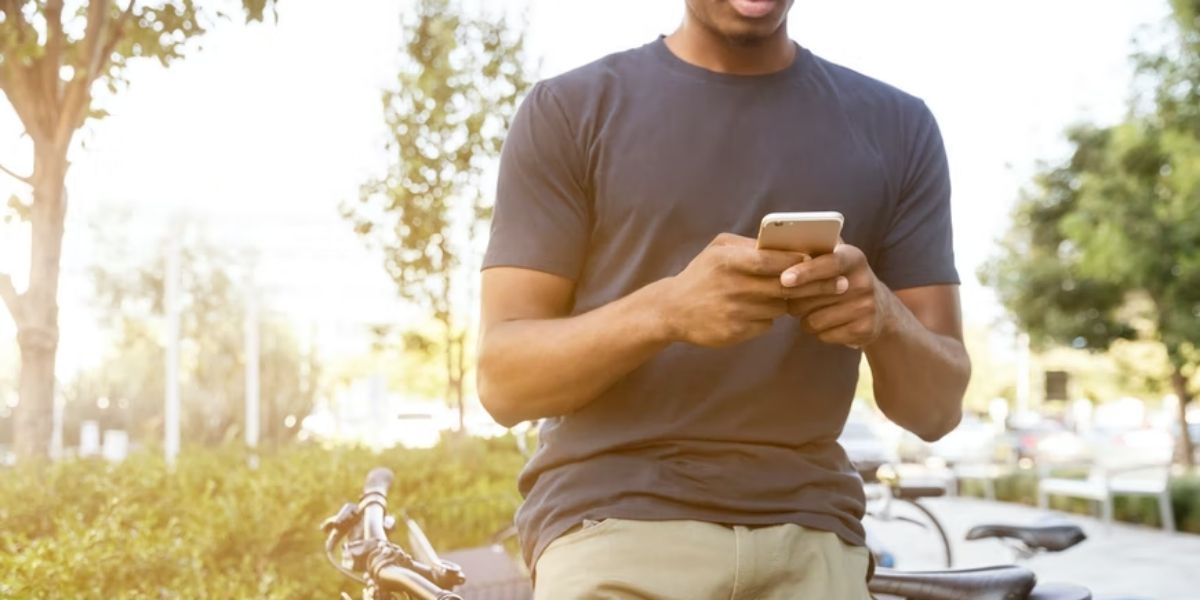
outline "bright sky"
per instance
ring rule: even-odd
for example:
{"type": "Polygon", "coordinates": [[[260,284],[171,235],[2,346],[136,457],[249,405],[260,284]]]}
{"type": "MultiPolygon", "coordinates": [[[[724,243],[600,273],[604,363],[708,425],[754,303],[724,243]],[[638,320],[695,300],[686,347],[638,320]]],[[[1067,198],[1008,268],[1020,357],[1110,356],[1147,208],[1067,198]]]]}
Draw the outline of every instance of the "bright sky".
{"type": "MultiPolygon", "coordinates": [[[[70,175],[71,211],[64,260],[60,373],[92,362],[103,347],[87,305],[88,213],[116,203],[130,205],[139,216],[129,237],[159,252],[168,217],[178,209],[206,223],[210,235],[233,247],[257,251],[268,304],[321,331],[318,342],[328,351],[359,337],[363,322],[402,323],[415,317],[396,302],[393,286],[337,213],[338,202],[356,197],[359,184],[386,164],[379,93],[393,76],[400,41],[399,14],[412,3],[382,0],[335,3],[312,0],[283,0],[277,26],[226,25],[204,40],[204,49],[167,71],[149,65],[131,74],[133,88],[106,105],[112,117],[88,129],[70,175]]],[[[1130,39],[1140,25],[1159,23],[1168,12],[1163,0],[1012,0],[1001,4],[942,0],[844,0],[821,2],[799,0],[791,15],[791,36],[818,54],[922,96],[939,118],[951,161],[958,259],[967,321],[987,324],[1001,315],[992,295],[978,284],[974,274],[1006,224],[1008,210],[1038,160],[1063,156],[1062,129],[1079,120],[1110,122],[1122,116],[1128,94],[1130,39]]],[[[684,0],[507,0],[486,6],[529,7],[529,46],[546,77],[670,32],[680,20],[684,0]]],[[[8,105],[0,104],[0,163],[28,172],[31,152],[8,105]]],[[[22,288],[28,241],[12,229],[0,227],[0,269],[13,273],[22,288]]],[[[12,321],[0,316],[0,338],[12,339],[12,321]]],[[[0,200],[17,188],[11,180],[0,176],[0,200]]]]}

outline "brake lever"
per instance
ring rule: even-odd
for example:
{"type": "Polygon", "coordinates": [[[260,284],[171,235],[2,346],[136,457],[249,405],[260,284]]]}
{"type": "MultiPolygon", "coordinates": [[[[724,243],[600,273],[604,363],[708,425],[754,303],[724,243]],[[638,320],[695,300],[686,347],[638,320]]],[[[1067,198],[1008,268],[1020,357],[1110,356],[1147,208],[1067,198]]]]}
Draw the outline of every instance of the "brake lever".
{"type": "Polygon", "coordinates": [[[328,534],[332,531],[343,533],[358,523],[361,518],[361,513],[356,503],[345,503],[336,514],[326,519],[321,525],[321,529],[324,533],[328,534]]]}

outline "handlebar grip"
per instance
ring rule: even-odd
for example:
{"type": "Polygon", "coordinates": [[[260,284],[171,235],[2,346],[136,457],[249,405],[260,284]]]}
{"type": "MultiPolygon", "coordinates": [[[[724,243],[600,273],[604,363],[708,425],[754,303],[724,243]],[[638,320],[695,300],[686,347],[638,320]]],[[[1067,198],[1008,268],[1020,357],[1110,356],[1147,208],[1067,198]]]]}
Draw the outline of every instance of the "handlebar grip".
{"type": "Polygon", "coordinates": [[[364,494],[377,493],[386,497],[389,489],[393,481],[394,475],[391,470],[383,467],[378,467],[371,470],[368,475],[363,490],[364,494]]]}
{"type": "Polygon", "coordinates": [[[372,576],[384,589],[392,591],[401,591],[418,600],[462,600],[461,596],[437,586],[426,577],[410,569],[393,564],[385,564],[372,568],[372,576]]]}

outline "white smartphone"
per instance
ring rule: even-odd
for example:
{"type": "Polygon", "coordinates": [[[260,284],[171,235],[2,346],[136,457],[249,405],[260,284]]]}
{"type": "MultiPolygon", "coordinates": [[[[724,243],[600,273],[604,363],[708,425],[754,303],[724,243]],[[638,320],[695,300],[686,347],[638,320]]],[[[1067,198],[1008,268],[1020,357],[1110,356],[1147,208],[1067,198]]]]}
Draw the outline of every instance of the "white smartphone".
{"type": "Polygon", "coordinates": [[[814,257],[832,252],[839,241],[844,218],[841,213],[834,211],[823,211],[819,212],[780,212],[767,214],[762,220],[756,244],[760,249],[781,250],[804,253],[814,257]]]}

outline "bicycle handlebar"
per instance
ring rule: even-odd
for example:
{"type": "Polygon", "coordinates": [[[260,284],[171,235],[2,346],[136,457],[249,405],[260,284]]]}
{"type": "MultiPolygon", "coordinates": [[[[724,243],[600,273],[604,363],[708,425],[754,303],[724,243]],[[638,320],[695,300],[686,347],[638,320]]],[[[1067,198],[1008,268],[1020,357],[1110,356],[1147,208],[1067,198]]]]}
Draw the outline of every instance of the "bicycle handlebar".
{"type": "Polygon", "coordinates": [[[381,544],[372,552],[368,570],[374,580],[385,589],[401,590],[420,600],[462,600],[460,596],[439,587],[434,582],[438,573],[435,566],[427,566],[413,560],[407,568],[391,561],[393,555],[386,549],[389,543],[385,526],[387,495],[394,478],[393,472],[387,468],[380,467],[370,470],[363,488],[363,495],[361,501],[363,539],[369,541],[374,540],[381,544]]]}
{"type": "Polygon", "coordinates": [[[377,493],[386,497],[394,478],[394,474],[391,470],[384,467],[376,467],[369,472],[363,489],[364,495],[372,493],[377,493]]]}
{"type": "Polygon", "coordinates": [[[375,578],[385,589],[402,590],[411,596],[419,600],[463,600],[460,596],[452,592],[441,589],[431,582],[424,576],[416,571],[396,565],[384,565],[375,569],[375,578]]]}
{"type": "Polygon", "coordinates": [[[378,467],[369,472],[363,491],[363,530],[364,538],[378,540],[386,542],[387,538],[384,526],[387,494],[394,477],[393,472],[386,468],[378,467]]]}

